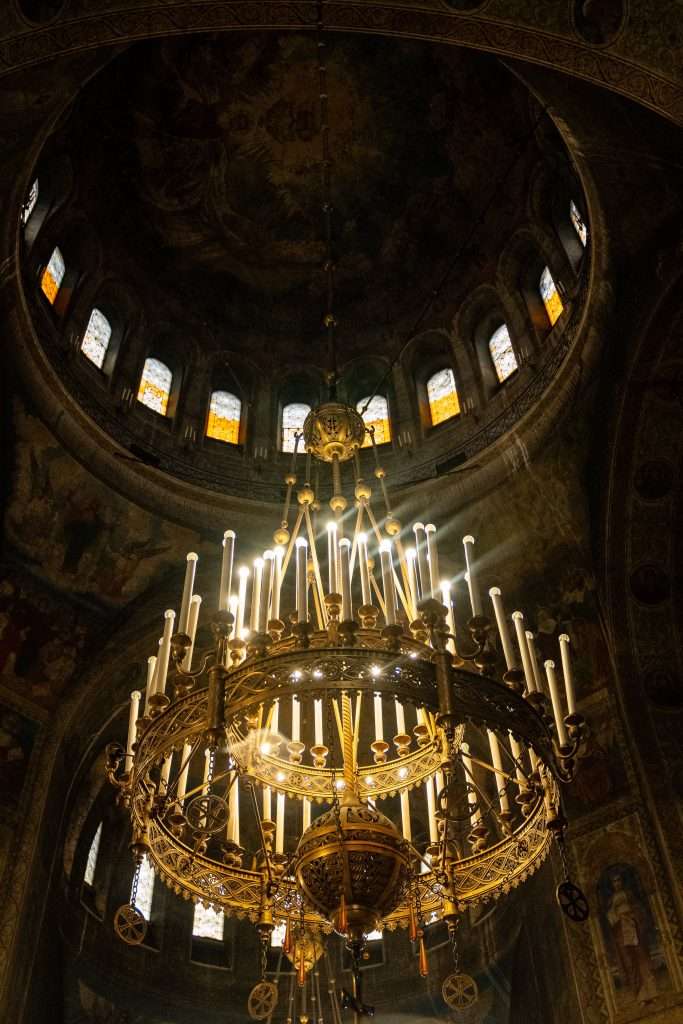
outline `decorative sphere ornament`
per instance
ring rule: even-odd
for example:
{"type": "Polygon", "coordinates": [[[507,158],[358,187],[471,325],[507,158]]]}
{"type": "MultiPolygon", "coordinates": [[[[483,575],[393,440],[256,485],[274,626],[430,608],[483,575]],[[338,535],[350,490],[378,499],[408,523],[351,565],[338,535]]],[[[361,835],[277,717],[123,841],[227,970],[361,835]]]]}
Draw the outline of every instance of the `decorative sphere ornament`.
{"type": "Polygon", "coordinates": [[[306,450],[322,461],[331,462],[336,458],[341,462],[349,460],[362,445],[365,435],[365,424],[359,413],[351,407],[338,402],[327,402],[313,410],[307,416],[303,426],[303,433],[306,450]]]}

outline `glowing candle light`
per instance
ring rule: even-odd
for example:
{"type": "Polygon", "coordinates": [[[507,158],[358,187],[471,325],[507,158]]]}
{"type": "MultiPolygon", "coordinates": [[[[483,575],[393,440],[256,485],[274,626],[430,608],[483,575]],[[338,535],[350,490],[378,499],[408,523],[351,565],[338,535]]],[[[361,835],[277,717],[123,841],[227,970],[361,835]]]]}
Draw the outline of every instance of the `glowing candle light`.
{"type": "Polygon", "coordinates": [[[194,552],[189,552],[187,556],[186,569],[181,604],[180,614],[178,622],[178,632],[187,634],[188,630],[188,621],[190,602],[192,595],[198,555],[194,552]]]}
{"type": "Polygon", "coordinates": [[[297,696],[293,694],[292,699],[292,740],[295,742],[300,742],[300,703],[297,696]]]}
{"type": "Polygon", "coordinates": [[[359,558],[361,581],[362,604],[368,606],[372,605],[372,599],[370,577],[368,561],[367,535],[363,533],[358,534],[359,558]]]}
{"type": "Polygon", "coordinates": [[[512,617],[515,629],[528,693],[535,692],[535,680],[524,627],[524,617],[522,611],[514,611],[512,617]]]}
{"type": "Polygon", "coordinates": [[[380,553],[386,614],[386,625],[392,625],[396,623],[396,599],[393,573],[392,546],[390,540],[383,540],[380,545],[380,553]]]}
{"type": "Polygon", "coordinates": [[[223,537],[221,569],[219,591],[219,610],[228,610],[231,593],[233,565],[235,541],[236,536],[234,530],[226,530],[223,537]]]}
{"type": "Polygon", "coordinates": [[[124,772],[130,773],[133,763],[133,747],[136,741],[137,733],[137,722],[141,697],[141,692],[136,690],[130,693],[130,702],[127,741],[126,752],[124,762],[124,772]]]}
{"type": "Polygon", "coordinates": [[[272,796],[270,787],[264,786],[263,789],[263,821],[270,821],[272,812],[271,797],[272,796]]]}
{"type": "Polygon", "coordinates": [[[440,578],[439,577],[439,568],[436,538],[436,526],[430,523],[425,526],[425,531],[427,543],[430,586],[431,598],[438,599],[440,578]]]}
{"type": "Polygon", "coordinates": [[[323,716],[322,699],[314,699],[314,721],[315,745],[319,746],[323,744],[323,716]]]}
{"type": "Polygon", "coordinates": [[[515,668],[515,664],[514,651],[502,602],[501,593],[499,587],[493,587],[488,591],[492,601],[507,670],[511,670],[515,668]]]}
{"type": "Polygon", "coordinates": [[[254,576],[253,581],[249,628],[252,633],[258,632],[258,621],[262,583],[264,561],[261,557],[254,559],[254,576]]]}
{"type": "Polygon", "coordinates": [[[261,633],[265,633],[267,628],[273,579],[273,575],[275,560],[275,556],[273,550],[268,550],[264,552],[263,561],[263,574],[261,584],[257,631],[261,633]]]}
{"type": "Polygon", "coordinates": [[[382,697],[380,693],[375,693],[374,698],[374,712],[375,734],[375,739],[379,741],[384,741],[383,728],[383,712],[382,697]]]}
{"type": "Polygon", "coordinates": [[[308,544],[305,538],[298,537],[296,541],[296,610],[299,623],[308,621],[307,557],[308,553],[308,544]]]}
{"type": "Polygon", "coordinates": [[[467,570],[466,575],[471,607],[473,617],[482,615],[482,607],[477,578],[475,574],[474,567],[473,549],[475,542],[474,536],[468,535],[463,538],[463,543],[467,570]]]}
{"type": "Polygon", "coordinates": [[[245,566],[241,566],[238,571],[239,580],[237,620],[236,633],[237,637],[241,638],[243,633],[246,610],[246,603],[247,585],[250,573],[249,569],[245,566]]]}
{"type": "Polygon", "coordinates": [[[156,671],[155,693],[164,694],[166,685],[171,649],[171,640],[174,630],[175,612],[172,610],[166,610],[164,617],[164,629],[163,634],[156,671]]]}
{"type": "Polygon", "coordinates": [[[409,794],[408,790],[403,790],[400,795],[401,809],[402,831],[403,836],[408,842],[412,841],[412,836],[410,815],[409,794]]]}
{"type": "Polygon", "coordinates": [[[328,567],[329,593],[338,593],[337,564],[337,524],[333,521],[329,521],[327,525],[328,537],[328,567]]]}
{"type": "Polygon", "coordinates": [[[568,713],[570,715],[576,715],[575,690],[569,651],[570,639],[567,634],[560,634],[559,639],[563,674],[566,694],[568,713]]]}
{"type": "Polygon", "coordinates": [[[424,524],[420,522],[416,522],[413,527],[415,538],[415,544],[417,555],[418,583],[418,602],[426,599],[430,592],[430,582],[428,565],[427,560],[427,544],[424,524]]]}
{"type": "Polygon", "coordinates": [[[567,745],[568,739],[563,717],[559,688],[555,672],[555,664],[553,660],[546,660],[544,664],[551,700],[559,744],[563,746],[567,745]]]}
{"type": "Polygon", "coordinates": [[[351,588],[350,559],[351,541],[347,538],[342,538],[339,542],[339,554],[341,585],[342,603],[342,609],[341,613],[342,621],[348,621],[352,619],[353,615],[351,588]]]}
{"type": "Polygon", "coordinates": [[[497,735],[492,730],[487,730],[491,755],[496,782],[496,787],[498,795],[501,812],[507,815],[510,809],[509,800],[505,784],[506,782],[503,772],[502,759],[499,741],[497,735]]]}
{"type": "Polygon", "coordinates": [[[395,706],[397,730],[397,735],[406,735],[405,716],[403,705],[397,700],[395,700],[395,706]]]}
{"type": "Polygon", "coordinates": [[[285,802],[285,794],[278,792],[277,797],[276,824],[276,854],[282,854],[284,850],[284,824],[285,802]]]}

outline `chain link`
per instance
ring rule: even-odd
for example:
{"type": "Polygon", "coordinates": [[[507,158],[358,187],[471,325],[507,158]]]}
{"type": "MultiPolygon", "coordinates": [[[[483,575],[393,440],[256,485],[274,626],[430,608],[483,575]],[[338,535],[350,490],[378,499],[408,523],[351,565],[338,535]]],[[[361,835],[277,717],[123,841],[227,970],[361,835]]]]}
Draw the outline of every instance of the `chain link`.
{"type": "Polygon", "coordinates": [[[130,901],[130,905],[137,909],[136,901],[141,870],[141,863],[136,865],[131,885],[130,901]]]}

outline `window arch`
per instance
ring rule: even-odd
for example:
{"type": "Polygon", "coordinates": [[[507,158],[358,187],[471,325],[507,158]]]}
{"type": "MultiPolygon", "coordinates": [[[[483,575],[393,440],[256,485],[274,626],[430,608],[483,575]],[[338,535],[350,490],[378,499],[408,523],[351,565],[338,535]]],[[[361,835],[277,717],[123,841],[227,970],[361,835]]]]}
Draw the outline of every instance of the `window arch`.
{"type": "Polygon", "coordinates": [[[227,391],[216,390],[212,392],[210,401],[208,418],[206,430],[206,436],[227,443],[235,445],[239,444],[239,438],[241,415],[241,402],[238,397],[227,391]]]}
{"type": "Polygon", "coordinates": [[[432,426],[435,426],[460,414],[460,405],[454,375],[451,368],[447,367],[439,370],[428,379],[426,385],[430,416],[432,426]]]}
{"type": "Polygon", "coordinates": [[[564,307],[555,283],[549,268],[545,266],[541,274],[539,282],[539,293],[543,302],[551,327],[555,324],[562,312],[564,307]]]}
{"type": "Polygon", "coordinates": [[[569,205],[569,214],[572,225],[583,247],[587,247],[588,237],[588,227],[576,203],[571,199],[569,205]]]}
{"type": "Polygon", "coordinates": [[[42,274],[40,283],[42,291],[50,303],[54,305],[66,271],[66,265],[62,254],[59,247],[55,247],[49,261],[42,274]]]}
{"type": "Polygon", "coordinates": [[[488,347],[491,358],[498,380],[501,384],[519,368],[507,326],[504,322],[494,332],[488,341],[488,347]]]}
{"type": "MultiPolygon", "coordinates": [[[[376,445],[387,443],[391,441],[391,435],[388,403],[386,397],[377,394],[371,399],[368,395],[356,404],[356,410],[360,413],[367,428],[374,428],[374,437],[376,445]]],[[[362,447],[369,447],[372,443],[370,434],[366,433],[362,447]]]]}
{"type": "Polygon", "coordinates": [[[94,307],[91,312],[89,320],[80,345],[81,352],[96,366],[101,370],[108,349],[112,333],[112,326],[104,314],[98,308],[94,307]]]}
{"type": "Polygon", "coordinates": [[[283,452],[294,452],[296,443],[296,435],[301,432],[305,419],[312,409],[309,405],[302,403],[289,403],[283,407],[282,414],[281,439],[281,448],[283,452]]]}
{"type": "Polygon", "coordinates": [[[135,904],[137,908],[143,915],[148,922],[151,917],[153,904],[155,875],[150,863],[148,856],[144,856],[141,864],[135,904]]]}
{"type": "Polygon", "coordinates": [[[21,214],[21,219],[23,224],[26,225],[30,218],[33,212],[39,197],[39,180],[37,177],[31,185],[28,196],[22,207],[21,214]]]}
{"type": "Polygon", "coordinates": [[[102,822],[100,822],[94,835],[89,850],[84,875],[84,882],[89,886],[93,886],[103,826],[102,822]]]}
{"type": "Polygon", "coordinates": [[[173,378],[172,372],[167,365],[155,358],[148,357],[145,361],[141,377],[137,398],[139,402],[161,415],[166,415],[173,378]]]}
{"type": "Polygon", "coordinates": [[[225,916],[221,911],[217,911],[212,908],[208,908],[199,903],[194,906],[192,933],[193,937],[213,940],[221,942],[224,941],[225,925],[225,916]]]}

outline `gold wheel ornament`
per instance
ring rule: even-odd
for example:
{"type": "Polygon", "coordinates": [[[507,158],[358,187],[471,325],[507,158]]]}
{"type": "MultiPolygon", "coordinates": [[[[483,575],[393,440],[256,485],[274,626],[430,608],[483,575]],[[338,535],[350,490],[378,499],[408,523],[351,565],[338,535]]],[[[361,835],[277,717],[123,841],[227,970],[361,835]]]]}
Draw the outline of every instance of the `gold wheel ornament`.
{"type": "Polygon", "coordinates": [[[277,987],[273,982],[265,981],[261,981],[252,989],[248,998],[247,1009],[250,1019],[255,1020],[263,1020],[270,1016],[274,1011],[277,1005],[278,999],[278,991],[277,987]]]}
{"type": "Polygon", "coordinates": [[[475,981],[471,976],[461,973],[454,973],[446,977],[442,985],[442,996],[449,1009],[463,1010],[472,1006],[478,1000],[478,987],[475,981]]]}
{"type": "Polygon", "coordinates": [[[186,811],[186,818],[191,827],[196,831],[211,834],[218,832],[225,828],[228,818],[228,806],[225,800],[213,794],[198,796],[191,800],[186,811]]]}
{"type": "Polygon", "coordinates": [[[144,916],[137,908],[130,904],[124,904],[118,908],[114,917],[114,929],[119,938],[128,945],[138,945],[143,942],[147,932],[148,924],[144,916]]]}

